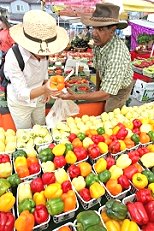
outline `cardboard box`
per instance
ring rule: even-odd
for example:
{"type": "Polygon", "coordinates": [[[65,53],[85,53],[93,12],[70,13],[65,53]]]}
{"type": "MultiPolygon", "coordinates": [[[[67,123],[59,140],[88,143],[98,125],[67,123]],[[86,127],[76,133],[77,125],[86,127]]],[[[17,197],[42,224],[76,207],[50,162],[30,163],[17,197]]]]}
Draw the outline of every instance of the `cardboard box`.
{"type": "Polygon", "coordinates": [[[141,102],[149,102],[154,101],[154,82],[148,83],[145,82],[141,80],[137,79],[137,80],[134,87],[132,94],[132,96],[136,99],[141,102]]]}

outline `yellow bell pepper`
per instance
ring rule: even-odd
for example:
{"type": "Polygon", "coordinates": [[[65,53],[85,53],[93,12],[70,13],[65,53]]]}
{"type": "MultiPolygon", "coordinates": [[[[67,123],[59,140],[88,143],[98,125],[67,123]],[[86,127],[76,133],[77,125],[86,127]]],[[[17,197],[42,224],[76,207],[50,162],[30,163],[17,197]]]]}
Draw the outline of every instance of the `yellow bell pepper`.
{"type": "Polygon", "coordinates": [[[65,181],[69,180],[68,174],[66,172],[63,168],[60,168],[55,171],[55,175],[56,181],[60,184],[61,184],[65,181]]]}
{"type": "Polygon", "coordinates": [[[103,186],[99,183],[98,182],[94,182],[90,187],[90,189],[89,187],[91,197],[97,199],[99,198],[105,194],[105,190],[103,186]]]}
{"type": "Polygon", "coordinates": [[[32,195],[31,188],[29,183],[21,183],[20,185],[19,183],[18,190],[18,199],[19,203],[23,200],[28,198],[31,199],[32,199],[32,195]]]}
{"type": "Polygon", "coordinates": [[[83,145],[84,148],[88,148],[90,145],[94,144],[94,143],[90,137],[87,137],[82,141],[83,145]]]}
{"type": "Polygon", "coordinates": [[[23,156],[19,156],[15,159],[14,164],[15,168],[17,168],[21,166],[27,166],[27,159],[23,156]]]}
{"type": "Polygon", "coordinates": [[[117,180],[122,174],[123,176],[123,170],[115,165],[111,166],[109,170],[111,173],[111,178],[109,179],[113,179],[117,180]]]}
{"type": "Polygon", "coordinates": [[[121,231],[119,222],[115,220],[111,220],[113,219],[110,220],[105,223],[105,224],[108,231],[121,231]]]}
{"type": "Polygon", "coordinates": [[[44,194],[47,199],[60,198],[63,192],[61,188],[61,185],[60,184],[56,182],[56,183],[51,184],[46,187],[44,193],[44,194]]]}
{"type": "Polygon", "coordinates": [[[99,142],[98,145],[100,152],[103,154],[108,152],[108,145],[104,142],[99,142]]]}
{"type": "Polygon", "coordinates": [[[130,219],[125,219],[122,224],[121,229],[121,231],[138,231],[139,229],[138,225],[133,221],[128,220],[130,219]]]}
{"type": "Polygon", "coordinates": [[[141,189],[145,188],[148,184],[148,179],[144,174],[140,173],[135,173],[132,178],[132,181],[134,185],[137,189],[141,189]]]}
{"type": "Polygon", "coordinates": [[[149,188],[152,192],[153,194],[154,192],[154,183],[150,183],[148,186],[148,190],[149,188]]]}
{"type": "Polygon", "coordinates": [[[0,178],[6,178],[10,176],[12,171],[12,167],[10,163],[11,162],[7,162],[5,163],[1,163],[0,166],[0,178]]]}
{"type": "Polygon", "coordinates": [[[15,198],[11,192],[7,192],[1,196],[0,199],[0,211],[3,212],[7,212],[11,210],[14,205],[15,201],[15,198]]]}
{"type": "Polygon", "coordinates": [[[77,158],[73,151],[69,150],[66,154],[65,159],[67,164],[74,164],[77,160],[77,158]]]}
{"type": "Polygon", "coordinates": [[[58,144],[52,149],[52,153],[56,156],[60,156],[63,155],[66,149],[66,148],[65,144],[58,144]]]}
{"type": "Polygon", "coordinates": [[[102,157],[98,159],[94,165],[94,168],[97,173],[104,172],[102,171],[106,170],[107,164],[106,160],[102,157]]]}
{"type": "Polygon", "coordinates": [[[37,192],[33,195],[33,199],[36,204],[36,205],[40,205],[41,204],[46,205],[46,199],[44,193],[44,191],[40,191],[42,192],[37,192]]]}
{"type": "Polygon", "coordinates": [[[125,154],[121,154],[123,155],[120,155],[116,161],[116,166],[122,169],[124,169],[130,165],[131,165],[132,161],[129,157],[129,156],[125,154]]]}
{"type": "Polygon", "coordinates": [[[83,176],[81,176],[73,178],[72,183],[72,184],[76,190],[77,191],[79,191],[83,189],[84,187],[85,189],[86,183],[83,176]]]}

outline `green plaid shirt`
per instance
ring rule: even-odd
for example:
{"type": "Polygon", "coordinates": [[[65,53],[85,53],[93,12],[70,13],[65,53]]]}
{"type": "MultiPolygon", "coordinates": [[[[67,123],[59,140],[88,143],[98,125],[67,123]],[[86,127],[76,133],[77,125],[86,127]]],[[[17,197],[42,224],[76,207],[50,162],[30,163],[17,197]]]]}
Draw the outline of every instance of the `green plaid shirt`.
{"type": "Polygon", "coordinates": [[[105,46],[101,47],[94,47],[94,59],[93,61],[96,71],[99,71],[99,73],[101,80],[100,90],[102,90],[109,94],[116,95],[120,89],[124,89],[128,87],[131,83],[133,78],[133,72],[131,64],[131,60],[128,48],[125,44],[118,36],[114,36],[111,41],[106,44],[105,46]]]}

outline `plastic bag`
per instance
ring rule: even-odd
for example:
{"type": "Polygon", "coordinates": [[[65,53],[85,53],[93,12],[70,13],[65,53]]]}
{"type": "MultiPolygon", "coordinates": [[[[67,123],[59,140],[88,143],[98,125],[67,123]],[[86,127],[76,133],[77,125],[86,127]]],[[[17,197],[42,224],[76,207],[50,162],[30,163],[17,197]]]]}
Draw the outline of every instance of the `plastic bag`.
{"type": "Polygon", "coordinates": [[[46,124],[48,128],[54,128],[58,122],[62,121],[67,119],[67,117],[79,114],[79,106],[71,100],[63,100],[59,98],[57,99],[56,99],[54,104],[50,110],[47,116],[46,117],[46,124]]]}

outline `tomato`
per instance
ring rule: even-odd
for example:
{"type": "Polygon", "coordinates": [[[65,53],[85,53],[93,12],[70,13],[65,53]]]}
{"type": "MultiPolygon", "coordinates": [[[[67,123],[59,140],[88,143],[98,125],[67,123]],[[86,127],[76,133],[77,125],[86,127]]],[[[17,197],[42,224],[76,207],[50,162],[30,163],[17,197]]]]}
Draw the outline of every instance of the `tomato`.
{"type": "Polygon", "coordinates": [[[51,88],[59,91],[63,89],[65,87],[64,78],[65,77],[58,75],[54,75],[56,76],[52,76],[50,79],[50,86],[51,88]]]}

